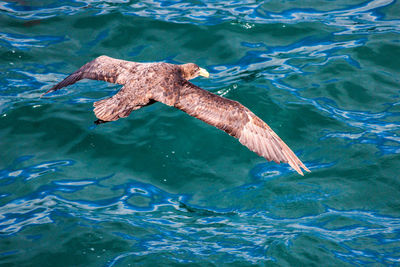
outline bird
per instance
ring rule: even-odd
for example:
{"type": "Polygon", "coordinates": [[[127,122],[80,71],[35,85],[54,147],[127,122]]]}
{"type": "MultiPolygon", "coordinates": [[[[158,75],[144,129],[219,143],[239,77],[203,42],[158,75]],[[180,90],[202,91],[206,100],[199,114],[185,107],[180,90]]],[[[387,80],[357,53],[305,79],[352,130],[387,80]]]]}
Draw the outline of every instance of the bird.
{"type": "Polygon", "coordinates": [[[45,92],[42,96],[73,84],[82,79],[98,80],[123,85],[119,91],[111,97],[94,102],[94,113],[98,120],[94,123],[99,124],[117,120],[129,116],[131,112],[158,102],[177,108],[196,118],[225,132],[239,140],[242,145],[269,161],[288,163],[299,175],[304,175],[302,169],[310,173],[310,171],[295,154],[268,125],[246,107],[238,102],[215,94],[199,87],[188,81],[199,76],[209,77],[208,71],[193,63],[188,63],[179,65],[162,62],[145,63],[122,60],[103,55],[87,63],[45,92]]]}

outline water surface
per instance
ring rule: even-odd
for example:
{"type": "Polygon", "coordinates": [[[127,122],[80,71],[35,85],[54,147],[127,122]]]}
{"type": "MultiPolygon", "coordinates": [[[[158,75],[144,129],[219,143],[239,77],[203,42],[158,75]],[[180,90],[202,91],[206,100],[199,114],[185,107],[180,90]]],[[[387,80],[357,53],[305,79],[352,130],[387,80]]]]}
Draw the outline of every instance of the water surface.
{"type": "Polygon", "coordinates": [[[400,92],[400,4],[392,0],[358,1],[190,1],[30,1],[0,1],[0,265],[77,266],[184,265],[220,266],[224,264],[249,265],[305,266],[400,265],[400,159],[400,92]],[[232,137],[179,111],[161,104],[156,104],[134,112],[128,118],[100,126],[93,125],[92,102],[114,94],[120,86],[97,81],[85,80],[45,98],[39,98],[42,93],[87,62],[102,54],[113,57],[142,62],[159,61],[178,63],[194,62],[210,71],[211,79],[197,78],[194,83],[209,91],[241,102],[268,123],[296,153],[313,172],[300,177],[287,165],[268,162],[249,151],[232,137]]]}

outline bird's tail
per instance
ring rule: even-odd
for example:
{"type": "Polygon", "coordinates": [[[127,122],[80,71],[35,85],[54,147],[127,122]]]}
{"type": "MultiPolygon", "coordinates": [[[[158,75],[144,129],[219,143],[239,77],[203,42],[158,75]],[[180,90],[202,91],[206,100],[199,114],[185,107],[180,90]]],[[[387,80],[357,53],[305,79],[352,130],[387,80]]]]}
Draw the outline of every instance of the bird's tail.
{"type": "Polygon", "coordinates": [[[111,97],[111,98],[104,99],[96,102],[95,101],[93,105],[94,107],[94,112],[97,118],[104,121],[114,121],[119,119],[120,118],[127,117],[132,112],[132,108],[128,106],[125,102],[115,97],[111,97]]]}

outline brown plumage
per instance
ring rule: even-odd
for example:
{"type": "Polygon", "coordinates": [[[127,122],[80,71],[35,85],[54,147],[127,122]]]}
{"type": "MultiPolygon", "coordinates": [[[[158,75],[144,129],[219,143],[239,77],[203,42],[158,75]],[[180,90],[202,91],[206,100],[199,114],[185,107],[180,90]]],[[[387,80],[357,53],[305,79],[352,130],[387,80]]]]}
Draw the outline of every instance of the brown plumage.
{"type": "Polygon", "coordinates": [[[234,137],[251,150],[270,161],[287,163],[300,174],[303,175],[301,168],[309,172],[307,168],[269,126],[248,109],[237,102],[214,94],[198,87],[188,81],[200,75],[208,78],[208,72],[192,63],[177,65],[165,63],[138,63],[116,59],[105,56],[100,56],[82,67],[46,92],[46,94],[72,84],[82,79],[102,80],[123,85],[120,91],[111,97],[94,103],[94,112],[97,118],[103,122],[112,121],[128,116],[132,111],[156,102],[161,102],[167,105],[175,107],[203,121],[224,131],[234,137]]]}

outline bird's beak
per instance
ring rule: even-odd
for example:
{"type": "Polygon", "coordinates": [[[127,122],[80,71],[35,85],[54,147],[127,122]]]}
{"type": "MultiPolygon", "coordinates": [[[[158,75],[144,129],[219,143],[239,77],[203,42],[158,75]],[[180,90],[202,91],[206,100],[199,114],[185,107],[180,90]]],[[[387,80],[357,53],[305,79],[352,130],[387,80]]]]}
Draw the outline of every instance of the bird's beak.
{"type": "Polygon", "coordinates": [[[202,68],[200,68],[199,75],[204,77],[209,78],[209,75],[208,71],[202,68]]]}

